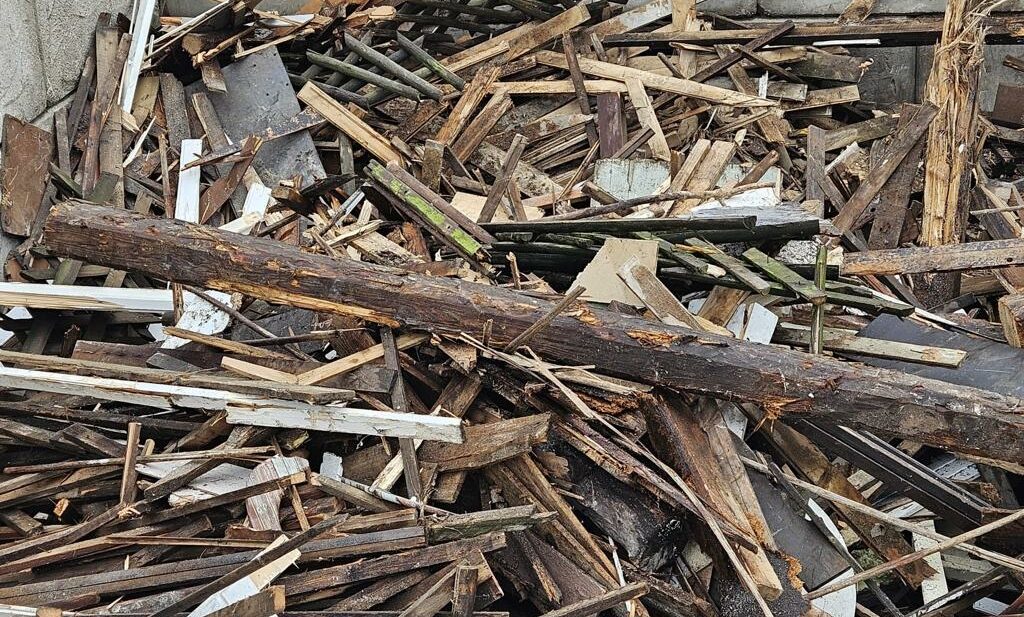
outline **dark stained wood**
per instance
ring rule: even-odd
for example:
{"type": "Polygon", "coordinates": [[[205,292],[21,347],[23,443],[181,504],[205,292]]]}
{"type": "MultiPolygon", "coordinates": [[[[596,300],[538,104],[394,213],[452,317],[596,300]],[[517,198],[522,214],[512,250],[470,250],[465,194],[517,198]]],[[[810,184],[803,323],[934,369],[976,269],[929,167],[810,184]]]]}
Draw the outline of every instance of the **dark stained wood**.
{"type": "Polygon", "coordinates": [[[3,121],[3,160],[0,169],[0,225],[5,233],[26,237],[31,234],[33,225],[43,201],[48,175],[47,170],[53,155],[53,135],[11,115],[5,115],[3,121]]]}
{"type": "Polygon", "coordinates": [[[600,142],[599,155],[603,158],[613,157],[625,145],[627,136],[626,123],[623,108],[622,96],[618,93],[602,93],[597,96],[598,133],[600,142]]]}
{"type": "Polygon", "coordinates": [[[853,230],[866,221],[862,218],[868,206],[878,193],[889,180],[916,145],[923,137],[938,110],[934,105],[925,104],[916,111],[913,119],[894,135],[891,143],[882,156],[880,164],[873,168],[869,176],[858,188],[832,222],[840,231],[845,232],[853,230]]]}

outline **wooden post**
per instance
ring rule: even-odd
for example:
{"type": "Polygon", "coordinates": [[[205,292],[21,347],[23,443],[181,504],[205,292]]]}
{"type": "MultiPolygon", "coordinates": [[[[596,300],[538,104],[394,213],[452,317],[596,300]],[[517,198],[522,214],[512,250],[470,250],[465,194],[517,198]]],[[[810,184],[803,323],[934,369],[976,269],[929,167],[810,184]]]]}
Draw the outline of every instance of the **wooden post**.
{"type": "Polygon", "coordinates": [[[960,242],[964,232],[970,200],[969,186],[978,136],[978,89],[983,63],[984,41],[983,0],[950,0],[947,4],[942,35],[936,51],[926,90],[926,100],[940,108],[930,127],[925,165],[925,188],[921,243],[927,247],[960,242]]]}

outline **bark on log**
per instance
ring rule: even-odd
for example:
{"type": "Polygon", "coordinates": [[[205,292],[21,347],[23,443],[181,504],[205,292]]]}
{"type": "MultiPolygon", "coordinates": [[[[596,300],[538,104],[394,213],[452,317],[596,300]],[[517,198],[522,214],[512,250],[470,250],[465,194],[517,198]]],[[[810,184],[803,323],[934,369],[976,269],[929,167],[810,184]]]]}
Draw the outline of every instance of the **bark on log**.
{"type": "MultiPolygon", "coordinates": [[[[797,416],[833,422],[962,452],[1024,463],[1024,401],[990,392],[904,374],[662,325],[596,308],[558,316],[530,345],[545,358],[569,364],[593,365],[602,373],[721,398],[760,403],[770,417],[797,416]]],[[[206,288],[244,294],[312,310],[355,316],[389,326],[427,330],[442,334],[479,333],[488,319],[493,319],[492,342],[500,348],[552,309],[553,304],[512,290],[439,277],[426,277],[395,269],[304,253],[278,242],[165,219],[155,219],[84,202],[67,202],[54,207],[46,222],[44,241],[54,254],[206,288]]]]}

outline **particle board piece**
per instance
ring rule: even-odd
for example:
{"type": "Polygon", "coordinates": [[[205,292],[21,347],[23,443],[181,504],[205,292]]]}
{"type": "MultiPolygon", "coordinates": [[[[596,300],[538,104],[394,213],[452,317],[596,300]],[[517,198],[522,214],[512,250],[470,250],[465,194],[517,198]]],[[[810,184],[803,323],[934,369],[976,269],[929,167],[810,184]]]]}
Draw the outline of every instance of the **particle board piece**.
{"type": "Polygon", "coordinates": [[[609,238],[587,266],[576,278],[570,290],[577,287],[585,287],[583,299],[591,302],[608,303],[615,301],[643,308],[643,303],[616,274],[630,259],[636,259],[639,264],[652,271],[657,268],[658,246],[657,242],[646,240],[635,240],[615,238],[609,238]]]}

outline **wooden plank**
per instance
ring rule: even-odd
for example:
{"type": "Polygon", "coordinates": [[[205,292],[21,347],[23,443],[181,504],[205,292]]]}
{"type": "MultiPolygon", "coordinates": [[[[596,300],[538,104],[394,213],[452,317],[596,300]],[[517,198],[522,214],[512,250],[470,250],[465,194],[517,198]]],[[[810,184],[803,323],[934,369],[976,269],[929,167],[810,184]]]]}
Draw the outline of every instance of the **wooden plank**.
{"type": "Polygon", "coordinates": [[[860,102],[859,86],[853,85],[809,91],[806,98],[802,101],[788,101],[781,104],[783,111],[788,112],[800,111],[849,103],[860,102]]]}
{"type": "MultiPolygon", "coordinates": [[[[384,357],[384,345],[378,344],[367,349],[333,361],[315,369],[296,375],[296,383],[307,385],[313,385],[354,370],[359,367],[384,357]]],[[[431,338],[428,334],[402,334],[395,342],[401,351],[416,346],[431,338]]]]}
{"type": "Polygon", "coordinates": [[[934,105],[926,104],[917,109],[913,118],[906,126],[895,134],[879,165],[874,168],[868,178],[863,181],[856,191],[846,203],[838,215],[832,219],[833,225],[842,232],[854,230],[870,203],[923,136],[939,110],[934,105]]]}
{"type": "Polygon", "coordinates": [[[527,140],[522,134],[515,134],[507,155],[488,193],[477,223],[482,224],[489,223],[493,218],[504,197],[514,170],[527,145],[527,140]]]}
{"type": "Polygon", "coordinates": [[[626,123],[624,115],[621,95],[617,93],[602,93],[597,96],[597,117],[599,141],[599,155],[603,158],[611,158],[621,149],[626,140],[626,123]]]}
{"type": "Polygon", "coordinates": [[[136,462],[139,455],[139,444],[141,432],[141,423],[133,422],[128,425],[126,440],[125,452],[119,499],[119,504],[123,507],[127,507],[135,502],[138,490],[136,462]]]}
{"type": "Polygon", "coordinates": [[[634,258],[627,262],[616,273],[629,288],[659,320],[670,325],[681,325],[702,331],[714,332],[726,336],[732,336],[728,330],[692,313],[686,309],[664,284],[656,277],[652,271],[634,258]]]}
{"type": "Polygon", "coordinates": [[[642,127],[646,127],[652,131],[653,135],[649,143],[651,147],[652,154],[657,158],[668,161],[671,157],[671,151],[661,126],[656,112],[642,82],[637,79],[629,78],[626,83],[630,99],[642,127]]]}
{"type": "Polygon", "coordinates": [[[474,153],[501,118],[513,108],[513,102],[505,92],[499,92],[493,96],[489,102],[482,108],[476,118],[466,126],[462,132],[455,140],[451,148],[457,159],[461,162],[465,162],[474,153]]]}
{"type": "MultiPolygon", "coordinates": [[[[708,144],[707,154],[699,159],[680,188],[697,193],[708,191],[714,188],[735,154],[737,148],[735,142],[721,141],[715,141],[708,144]]],[[[669,211],[669,216],[676,217],[688,214],[705,200],[700,198],[680,199],[674,203],[669,211]]],[[[677,181],[673,178],[673,189],[677,181]]],[[[686,164],[683,169],[688,169],[686,164]]]]}
{"type": "Polygon", "coordinates": [[[1016,239],[974,242],[963,244],[933,247],[920,247],[900,249],[886,249],[846,254],[841,269],[843,274],[852,276],[875,275],[892,275],[931,272],[949,272],[1024,265],[1024,240],[1016,239]]]}
{"type": "Polygon", "coordinates": [[[584,23],[590,19],[590,13],[586,4],[580,3],[541,23],[533,25],[526,33],[509,41],[509,49],[506,58],[511,61],[547,44],[569,31],[584,23]]]}
{"type": "Polygon", "coordinates": [[[3,157],[0,172],[0,223],[4,232],[20,236],[27,236],[31,234],[33,224],[42,205],[48,177],[47,169],[53,156],[52,134],[5,113],[3,121],[3,157]]]}
{"type": "Polygon", "coordinates": [[[162,289],[126,289],[106,287],[90,287],[70,285],[43,285],[27,283],[4,282],[0,284],[0,305],[12,307],[20,306],[38,309],[71,310],[85,310],[107,312],[155,313],[160,314],[172,311],[174,307],[171,290],[162,289]]]}
{"type": "MultiPolygon", "coordinates": [[[[967,357],[967,352],[961,350],[926,346],[857,336],[855,331],[831,328],[825,328],[823,341],[824,349],[835,352],[880,358],[885,358],[921,364],[951,368],[958,368],[967,357]]],[[[809,345],[811,328],[790,324],[779,324],[772,342],[795,345],[809,345]]]]}
{"type": "MultiPolygon", "coordinates": [[[[581,72],[609,79],[613,79],[625,82],[629,78],[636,78],[647,88],[695,98],[718,104],[749,107],[776,106],[774,102],[757,97],[744,95],[733,91],[642,70],[586,58],[579,58],[581,72]]],[[[539,63],[567,70],[567,64],[563,55],[552,52],[541,51],[536,54],[539,63]]]]}
{"type": "Polygon", "coordinates": [[[469,121],[477,107],[487,94],[490,86],[497,78],[499,71],[498,67],[478,70],[459,97],[457,102],[434,139],[442,144],[451,145],[469,121]]]}
{"type": "Polygon", "coordinates": [[[318,112],[334,126],[364,148],[371,154],[386,164],[393,162],[404,167],[404,159],[398,152],[393,149],[388,141],[375,130],[359,118],[340,103],[325,93],[310,81],[296,94],[300,100],[318,112]]]}

